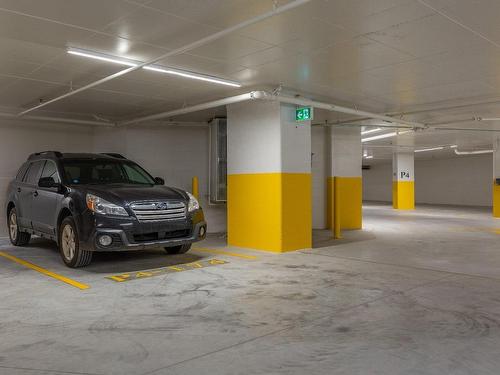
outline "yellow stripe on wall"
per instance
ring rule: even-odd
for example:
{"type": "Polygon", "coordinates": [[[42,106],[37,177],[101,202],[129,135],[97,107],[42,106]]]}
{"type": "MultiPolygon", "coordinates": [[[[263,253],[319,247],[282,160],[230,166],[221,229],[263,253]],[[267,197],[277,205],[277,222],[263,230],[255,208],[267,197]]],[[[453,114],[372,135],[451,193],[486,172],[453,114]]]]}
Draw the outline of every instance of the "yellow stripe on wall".
{"type": "Polygon", "coordinates": [[[333,229],[334,221],[334,179],[337,179],[337,185],[339,189],[340,203],[340,223],[341,229],[362,229],[362,177],[336,177],[327,177],[327,224],[328,228],[333,229]]]}
{"type": "Polygon", "coordinates": [[[500,185],[496,185],[496,184],[494,181],[493,188],[493,216],[496,217],[500,218],[500,185]]]}
{"type": "Polygon", "coordinates": [[[392,189],[393,195],[393,209],[409,210],[413,210],[415,208],[414,189],[414,181],[393,181],[393,185],[392,189]]]}
{"type": "Polygon", "coordinates": [[[312,220],[311,187],[311,175],[306,173],[263,173],[261,174],[238,174],[228,175],[228,195],[227,199],[228,229],[228,245],[251,248],[276,252],[282,252],[312,247],[312,220]]]}

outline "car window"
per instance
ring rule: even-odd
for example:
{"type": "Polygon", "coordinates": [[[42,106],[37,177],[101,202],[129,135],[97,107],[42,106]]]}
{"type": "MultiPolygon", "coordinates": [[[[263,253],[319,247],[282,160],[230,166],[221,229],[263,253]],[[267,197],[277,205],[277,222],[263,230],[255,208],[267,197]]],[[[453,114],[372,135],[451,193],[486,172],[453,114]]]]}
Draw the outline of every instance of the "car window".
{"type": "Polygon", "coordinates": [[[127,176],[129,182],[143,184],[151,184],[151,178],[147,175],[144,172],[141,168],[136,165],[132,164],[123,164],[123,167],[127,176]]]}
{"type": "Polygon", "coordinates": [[[57,169],[56,163],[50,160],[47,160],[44,167],[41,175],[40,178],[48,177],[52,177],[56,183],[59,183],[60,181],[59,175],[57,169]]]}
{"type": "Polygon", "coordinates": [[[128,161],[124,161],[95,159],[66,159],[62,161],[64,170],[65,177],[69,184],[143,184],[153,185],[154,181],[152,177],[139,166],[128,161]]]}
{"type": "Polygon", "coordinates": [[[16,181],[22,181],[24,177],[29,166],[29,163],[24,163],[19,170],[16,176],[16,181]]]}
{"type": "Polygon", "coordinates": [[[45,162],[45,161],[41,160],[31,163],[23,181],[29,184],[33,185],[37,185],[38,183],[38,177],[40,173],[40,170],[45,162]]]}

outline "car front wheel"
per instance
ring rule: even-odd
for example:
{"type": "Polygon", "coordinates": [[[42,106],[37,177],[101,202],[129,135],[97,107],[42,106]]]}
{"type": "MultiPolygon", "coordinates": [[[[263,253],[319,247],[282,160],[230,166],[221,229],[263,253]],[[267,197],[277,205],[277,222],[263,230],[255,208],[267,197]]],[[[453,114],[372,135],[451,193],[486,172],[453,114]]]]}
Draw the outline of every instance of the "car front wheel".
{"type": "Polygon", "coordinates": [[[83,250],[79,246],[79,241],[75,223],[72,217],[66,217],[62,222],[59,228],[59,247],[61,258],[67,266],[73,268],[82,267],[90,264],[92,257],[92,252],[83,250]]]}
{"type": "Polygon", "coordinates": [[[191,247],[191,244],[183,244],[185,245],[181,245],[169,247],[165,247],[165,251],[169,254],[183,254],[189,251],[191,247]]]}
{"type": "Polygon", "coordinates": [[[28,244],[30,240],[31,236],[29,233],[19,231],[17,211],[13,207],[9,212],[8,218],[9,234],[10,242],[15,246],[22,246],[28,244]]]}

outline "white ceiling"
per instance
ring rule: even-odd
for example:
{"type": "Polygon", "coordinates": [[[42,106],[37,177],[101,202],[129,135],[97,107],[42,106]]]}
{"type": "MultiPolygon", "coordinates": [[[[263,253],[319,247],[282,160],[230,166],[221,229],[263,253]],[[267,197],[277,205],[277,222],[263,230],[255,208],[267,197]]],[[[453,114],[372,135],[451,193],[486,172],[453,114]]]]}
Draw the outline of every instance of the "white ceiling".
{"type": "MultiPolygon", "coordinates": [[[[404,117],[426,122],[450,122],[453,127],[492,127],[496,124],[461,121],[474,116],[500,117],[500,0],[313,0],[307,4],[247,28],[185,54],[169,58],[159,63],[240,81],[244,87],[237,89],[145,71],[137,71],[50,105],[32,114],[62,113],[73,116],[95,116],[113,119],[125,119],[248,91],[253,88],[272,87],[281,84],[289,90],[316,98],[380,113],[420,112],[404,117]],[[442,109],[473,103],[477,105],[458,108],[442,109]]],[[[0,0],[0,107],[10,111],[27,108],[120,70],[120,66],[66,54],[66,47],[77,47],[144,61],[272,9],[272,0],[6,0],[0,0]]],[[[491,133],[444,131],[431,131],[409,136],[415,144],[427,146],[457,143],[468,148],[491,144],[491,133]]],[[[336,120],[346,118],[334,113],[330,118],[336,120]]],[[[383,140],[374,144],[388,145],[392,140],[383,140]]],[[[205,118],[224,109],[202,114],[205,118]]]]}

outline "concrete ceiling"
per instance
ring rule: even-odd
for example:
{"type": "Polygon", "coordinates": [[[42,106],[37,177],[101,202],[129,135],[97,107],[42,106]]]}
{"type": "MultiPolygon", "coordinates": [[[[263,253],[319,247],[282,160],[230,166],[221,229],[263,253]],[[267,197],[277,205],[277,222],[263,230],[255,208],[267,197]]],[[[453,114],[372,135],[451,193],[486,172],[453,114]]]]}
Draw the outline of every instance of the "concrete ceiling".
{"type": "MultiPolygon", "coordinates": [[[[239,81],[244,85],[238,89],[140,70],[48,106],[32,114],[61,114],[116,119],[125,119],[245,92],[251,89],[281,85],[293,91],[310,97],[381,113],[418,112],[403,117],[425,122],[446,122],[453,127],[494,127],[495,123],[466,122],[462,120],[474,117],[500,117],[500,24],[497,16],[500,12],[500,2],[492,0],[313,0],[307,4],[191,51],[158,63],[239,81]]],[[[29,107],[123,69],[117,65],[66,54],[67,47],[76,47],[144,61],[272,9],[273,0],[85,0],[0,0],[0,106],[5,110],[14,111],[29,107]]],[[[416,145],[460,144],[468,148],[491,144],[491,133],[444,131],[430,131],[409,136],[416,145]]],[[[334,114],[328,117],[335,122],[346,117],[334,114]]],[[[389,145],[392,140],[383,140],[375,144],[389,145]]],[[[214,110],[209,114],[219,114],[222,110],[214,110]]]]}

